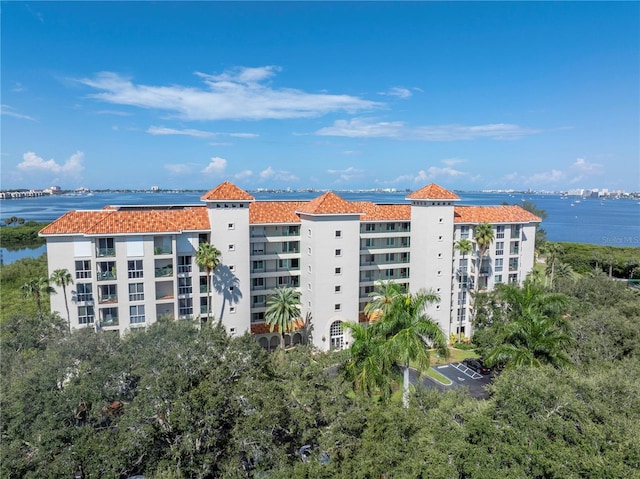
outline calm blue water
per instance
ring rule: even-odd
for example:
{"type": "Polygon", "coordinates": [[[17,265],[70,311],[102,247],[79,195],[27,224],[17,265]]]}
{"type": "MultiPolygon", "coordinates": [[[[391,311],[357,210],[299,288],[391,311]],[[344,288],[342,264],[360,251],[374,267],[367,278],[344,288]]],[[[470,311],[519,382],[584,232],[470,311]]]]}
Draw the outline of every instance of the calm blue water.
{"type": "MultiPolygon", "coordinates": [[[[560,195],[548,195],[462,192],[459,204],[472,205],[499,205],[506,201],[510,204],[520,204],[523,199],[529,201],[547,212],[548,217],[542,224],[550,241],[577,242],[604,245],[640,247],[640,203],[634,199],[606,199],[570,197],[564,200],[560,195]]],[[[101,209],[106,205],[200,204],[201,193],[96,193],[92,196],[50,196],[10,200],[0,200],[0,220],[14,215],[29,220],[52,221],[71,210],[101,209]]],[[[339,192],[340,196],[350,201],[370,201],[378,203],[404,203],[405,193],[379,193],[375,192],[357,193],[339,192]]],[[[257,200],[294,200],[314,198],[320,194],[316,192],[293,192],[289,193],[253,193],[257,200]]],[[[8,251],[1,249],[5,264],[27,256],[37,256],[45,250],[30,250],[8,251]]]]}

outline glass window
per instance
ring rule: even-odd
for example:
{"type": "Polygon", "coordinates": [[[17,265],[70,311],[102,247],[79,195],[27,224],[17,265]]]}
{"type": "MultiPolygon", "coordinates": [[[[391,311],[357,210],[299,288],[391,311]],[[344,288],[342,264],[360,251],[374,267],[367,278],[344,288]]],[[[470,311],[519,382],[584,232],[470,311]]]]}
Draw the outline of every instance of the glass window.
{"type": "Polygon", "coordinates": [[[191,294],[192,292],[192,278],[190,277],[179,277],[178,280],[178,294],[180,295],[184,295],[191,294]]]}
{"type": "Polygon", "coordinates": [[[144,283],[130,283],[129,286],[129,301],[144,301],[144,283]]]}
{"type": "Polygon", "coordinates": [[[86,279],[91,278],[91,261],[87,260],[78,260],[80,261],[75,261],[76,279],[86,279]]]}
{"type": "Polygon", "coordinates": [[[92,283],[78,283],[76,286],[76,302],[85,302],[93,300],[92,291],[92,283]]]}
{"type": "Polygon", "coordinates": [[[130,308],[130,324],[137,324],[145,322],[145,305],[131,305],[130,308]]]}
{"type": "Polygon", "coordinates": [[[93,306],[78,306],[78,320],[79,324],[94,324],[94,310],[93,306]]]}
{"type": "Polygon", "coordinates": [[[115,249],[114,238],[98,238],[97,257],[115,256],[115,249]]]}
{"type": "Polygon", "coordinates": [[[178,273],[188,273],[192,272],[192,256],[188,255],[184,255],[186,256],[178,256],[178,273]]]}
{"type": "Polygon", "coordinates": [[[192,315],[193,313],[193,302],[192,298],[183,298],[179,299],[179,315],[182,316],[192,315]]]}
{"type": "Polygon", "coordinates": [[[128,260],[128,278],[131,279],[139,278],[143,278],[143,260],[128,260]]]}
{"type": "Polygon", "coordinates": [[[343,349],[344,345],[344,334],[342,328],[342,321],[336,321],[331,324],[330,329],[330,345],[331,349],[343,349]]]}

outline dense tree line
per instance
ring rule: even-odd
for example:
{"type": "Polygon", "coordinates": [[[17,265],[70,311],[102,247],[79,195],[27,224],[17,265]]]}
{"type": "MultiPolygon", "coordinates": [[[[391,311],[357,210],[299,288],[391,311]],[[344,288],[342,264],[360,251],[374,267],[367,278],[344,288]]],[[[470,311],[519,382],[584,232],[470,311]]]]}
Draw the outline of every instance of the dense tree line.
{"type": "MultiPolygon", "coordinates": [[[[631,289],[602,275],[557,279],[552,289],[507,289],[478,294],[478,304],[487,314],[478,316],[479,339],[486,351],[508,342],[523,347],[521,336],[505,336],[509,324],[541,316],[558,319],[571,341],[561,345],[569,361],[545,361],[505,368],[490,387],[490,399],[476,401],[459,388],[444,392],[416,389],[406,410],[400,401],[383,401],[353,392],[353,383],[339,371],[349,356],[341,352],[319,353],[303,347],[287,351],[284,362],[259,348],[252,337],[230,338],[215,322],[161,321],[143,330],[135,330],[123,337],[86,330],[69,333],[63,318],[45,313],[40,321],[35,306],[27,313],[4,305],[6,284],[18,289],[24,281],[2,267],[3,307],[1,344],[0,411],[1,427],[0,476],[8,478],[69,478],[81,470],[85,478],[124,478],[138,473],[150,478],[471,478],[636,478],[640,467],[640,383],[640,298],[631,289]]],[[[34,300],[20,299],[25,306],[34,300]]]]}
{"type": "Polygon", "coordinates": [[[48,223],[32,221],[25,221],[20,218],[12,218],[5,219],[5,227],[0,228],[0,243],[3,247],[8,249],[40,246],[45,244],[45,239],[38,236],[39,231],[45,227],[48,223]]]}

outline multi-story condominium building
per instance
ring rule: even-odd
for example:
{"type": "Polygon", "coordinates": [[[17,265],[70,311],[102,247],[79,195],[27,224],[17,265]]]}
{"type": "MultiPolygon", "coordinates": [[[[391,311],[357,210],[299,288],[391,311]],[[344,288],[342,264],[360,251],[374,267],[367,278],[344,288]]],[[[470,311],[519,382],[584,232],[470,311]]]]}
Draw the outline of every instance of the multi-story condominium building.
{"type": "MultiPolygon", "coordinates": [[[[264,348],[274,348],[280,340],[276,332],[270,333],[264,317],[268,295],[276,288],[290,286],[300,290],[302,318],[311,317],[313,345],[323,349],[348,347],[349,339],[341,326],[344,321],[367,321],[362,312],[378,280],[396,282],[412,292],[425,288],[435,291],[441,299],[427,311],[447,335],[459,332],[471,334],[471,292],[504,282],[521,283],[534,264],[535,227],[541,219],[517,206],[458,206],[459,196],[433,183],[408,195],[406,204],[375,204],[371,202],[350,202],[329,191],[310,201],[256,201],[249,193],[226,181],[202,196],[204,205],[134,206],[109,206],[97,211],[70,211],[43,229],[40,234],[46,239],[49,271],[66,268],[74,277],[69,299],[71,327],[120,331],[148,325],[163,317],[182,319],[207,317],[207,291],[210,286],[213,298],[212,312],[232,336],[252,332],[264,348]],[[478,258],[476,245],[470,254],[461,254],[453,245],[464,237],[474,242],[474,228],[485,221],[493,225],[494,239],[485,258],[478,258]],[[221,251],[221,262],[211,278],[195,264],[195,253],[202,242],[210,242],[221,251]]],[[[51,297],[51,309],[66,317],[65,301],[61,291],[51,297]]],[[[302,331],[292,332],[287,339],[294,344],[302,341],[302,331]]]]}

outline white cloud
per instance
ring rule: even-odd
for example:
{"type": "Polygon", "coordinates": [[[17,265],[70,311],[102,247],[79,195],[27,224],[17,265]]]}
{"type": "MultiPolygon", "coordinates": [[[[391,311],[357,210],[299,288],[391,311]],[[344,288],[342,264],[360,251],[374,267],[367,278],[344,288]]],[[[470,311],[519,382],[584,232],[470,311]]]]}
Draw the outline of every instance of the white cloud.
{"type": "Polygon", "coordinates": [[[363,175],[364,171],[351,166],[343,170],[335,170],[333,169],[327,170],[327,173],[333,175],[338,175],[338,181],[349,181],[355,178],[361,177],[363,175]]]}
{"type": "MultiPolygon", "coordinates": [[[[386,183],[399,184],[410,182],[419,183],[426,183],[435,181],[442,178],[451,179],[461,177],[468,177],[469,173],[449,167],[442,167],[432,166],[424,170],[420,170],[414,174],[409,174],[401,175],[386,183]]],[[[443,160],[444,162],[448,160],[443,160]]]]}
{"type": "Polygon", "coordinates": [[[239,138],[254,138],[259,137],[259,135],[254,133],[229,133],[229,136],[239,138]]]}
{"type": "Polygon", "coordinates": [[[19,113],[15,111],[15,108],[13,108],[8,105],[4,104],[0,105],[0,114],[4,116],[10,116],[16,118],[29,120],[34,121],[36,120],[32,117],[24,114],[19,113]]]}
{"type": "Polygon", "coordinates": [[[583,158],[577,158],[571,166],[571,168],[585,174],[596,174],[601,172],[603,168],[603,165],[594,163],[590,163],[583,158]]]}
{"type": "Polygon", "coordinates": [[[102,115],[106,115],[125,116],[131,116],[131,114],[132,113],[115,110],[100,110],[95,113],[102,115]]]}
{"type": "Polygon", "coordinates": [[[253,171],[251,170],[243,170],[243,171],[236,173],[234,176],[235,179],[240,180],[246,179],[252,176],[253,175],[253,171]]]}
{"type": "Polygon", "coordinates": [[[274,88],[265,82],[279,71],[279,67],[266,66],[255,68],[238,67],[218,75],[212,75],[196,72],[205,84],[205,88],[178,85],[162,86],[135,84],[130,79],[113,72],[101,72],[90,78],[83,78],[76,81],[99,91],[89,96],[108,103],[167,111],[184,120],[263,119],[282,119],[314,117],[337,111],[355,112],[380,107],[381,103],[365,100],[355,96],[323,93],[310,93],[290,88],[274,88]]]}
{"type": "Polygon", "coordinates": [[[356,118],[349,120],[336,120],[332,126],[322,128],[315,133],[321,136],[338,136],[358,138],[383,137],[404,140],[441,141],[472,140],[482,138],[488,138],[496,140],[513,140],[528,135],[538,133],[538,131],[511,124],[493,124],[466,126],[457,124],[411,127],[400,121],[388,122],[378,122],[370,118],[356,118]]]}
{"type": "Polygon", "coordinates": [[[260,180],[264,181],[268,180],[281,181],[297,181],[299,178],[290,172],[282,170],[278,171],[269,166],[269,167],[259,173],[260,180]]]}
{"type": "Polygon", "coordinates": [[[11,90],[13,92],[20,93],[26,91],[26,87],[23,86],[20,82],[16,82],[11,90]]]}
{"type": "Polygon", "coordinates": [[[358,156],[363,154],[363,152],[358,150],[346,150],[342,152],[343,155],[350,156],[358,156]]]}
{"type": "Polygon", "coordinates": [[[204,138],[216,136],[216,134],[211,132],[201,130],[191,129],[175,129],[163,127],[152,126],[147,129],[147,133],[154,135],[182,135],[196,137],[200,138],[204,138]]]}
{"type": "Polygon", "coordinates": [[[537,173],[529,177],[529,181],[534,184],[541,183],[551,183],[560,181],[565,179],[566,176],[564,172],[559,170],[553,169],[546,172],[537,173]]]}
{"type": "Polygon", "coordinates": [[[79,151],[72,155],[62,164],[57,163],[54,159],[45,160],[38,156],[33,152],[27,152],[23,154],[23,161],[16,166],[21,170],[35,172],[39,171],[44,172],[49,172],[59,174],[65,174],[76,177],[80,175],[84,168],[83,164],[84,153],[79,151]]]}
{"type": "Polygon", "coordinates": [[[450,158],[442,160],[440,162],[448,166],[454,166],[454,165],[466,162],[466,160],[461,158],[450,158]]]}
{"type": "Polygon", "coordinates": [[[379,92],[380,95],[391,96],[395,96],[404,99],[408,98],[412,96],[412,92],[409,90],[405,88],[399,87],[394,87],[389,90],[390,91],[384,92],[379,92]]]}
{"type": "Polygon", "coordinates": [[[227,160],[219,157],[212,157],[209,164],[202,170],[202,173],[209,174],[219,174],[223,173],[225,169],[227,164],[227,160]]]}
{"type": "Polygon", "coordinates": [[[164,168],[169,171],[173,174],[177,175],[181,175],[190,174],[193,170],[193,165],[187,164],[164,164],[164,168]]]}

